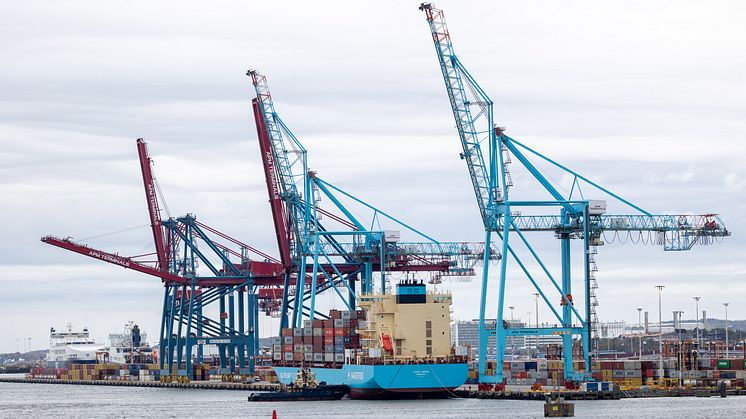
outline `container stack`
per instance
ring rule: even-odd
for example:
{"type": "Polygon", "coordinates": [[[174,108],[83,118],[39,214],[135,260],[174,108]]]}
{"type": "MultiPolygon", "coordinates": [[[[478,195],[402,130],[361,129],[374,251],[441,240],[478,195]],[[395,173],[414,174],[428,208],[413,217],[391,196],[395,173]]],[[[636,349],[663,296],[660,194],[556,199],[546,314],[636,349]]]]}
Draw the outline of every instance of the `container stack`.
{"type": "Polygon", "coordinates": [[[330,310],[330,319],[320,320],[305,320],[302,328],[282,328],[281,336],[273,338],[272,347],[272,355],[273,363],[280,365],[297,365],[308,363],[321,366],[341,366],[345,360],[345,349],[360,349],[360,338],[356,331],[365,327],[365,314],[364,310],[350,311],[330,310]]]}
{"type": "MultiPolygon", "coordinates": [[[[673,359],[663,359],[664,380],[675,381],[681,376],[684,385],[699,386],[716,386],[721,380],[731,385],[741,385],[746,378],[746,360],[742,359],[719,360],[715,359],[700,359],[698,363],[699,370],[679,371],[677,361],[673,359]]],[[[615,360],[597,360],[592,363],[592,378],[598,382],[610,382],[621,388],[638,388],[646,385],[650,386],[660,381],[658,360],[631,360],[617,359],[615,360]]],[[[544,386],[564,386],[564,369],[562,360],[534,359],[504,362],[503,367],[504,385],[528,386],[538,383],[544,386]]],[[[478,382],[478,374],[475,362],[470,368],[469,379],[472,384],[478,382]]],[[[584,372],[584,361],[574,360],[574,370],[584,372]]],[[[486,375],[494,375],[494,362],[487,361],[486,375]]]]}

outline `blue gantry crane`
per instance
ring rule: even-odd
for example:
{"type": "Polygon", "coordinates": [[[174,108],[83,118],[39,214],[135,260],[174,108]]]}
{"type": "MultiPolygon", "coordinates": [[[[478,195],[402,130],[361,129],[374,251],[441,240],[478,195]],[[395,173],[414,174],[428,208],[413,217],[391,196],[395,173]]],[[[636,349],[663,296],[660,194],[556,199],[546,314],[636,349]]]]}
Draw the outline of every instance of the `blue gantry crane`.
{"type": "Polygon", "coordinates": [[[220,372],[225,376],[254,374],[255,358],[259,351],[258,340],[258,307],[260,298],[268,298],[261,291],[282,285],[282,265],[278,260],[197,220],[193,214],[162,219],[157,193],[157,188],[145,142],[138,138],[137,146],[155,249],[153,253],[129,257],[97,249],[75,242],[69,238],[43,237],[43,242],[99,260],[160,278],[164,286],[158,360],[164,380],[188,381],[192,377],[193,365],[205,362],[203,345],[214,345],[218,348],[220,372]]]}
{"type": "Polygon", "coordinates": [[[581,339],[586,371],[591,372],[592,339],[597,335],[595,247],[604,244],[604,239],[622,236],[636,237],[638,242],[652,242],[662,245],[665,251],[684,251],[696,244],[709,244],[730,234],[716,214],[696,215],[654,215],[578,173],[505,134],[505,129],[495,125],[492,100],[467,70],[455,53],[443,12],[430,3],[422,3],[419,7],[426,15],[462,147],[461,159],[466,161],[484,228],[486,248],[490,248],[495,235],[501,242],[501,259],[497,295],[497,321],[494,329],[487,327],[485,320],[486,303],[494,292],[489,289],[489,264],[485,263],[482,277],[479,316],[479,368],[480,382],[489,385],[502,383],[502,363],[504,358],[506,337],[515,336],[560,334],[563,340],[564,376],[566,380],[577,381],[587,379],[588,375],[573,370],[573,340],[576,335],[581,339]],[[508,270],[509,263],[530,282],[559,324],[555,327],[515,327],[504,320],[506,282],[511,274],[508,270]],[[514,159],[533,178],[543,192],[535,199],[509,199],[513,182],[509,168],[514,159]],[[527,236],[528,232],[543,232],[553,234],[560,242],[560,268],[554,270],[527,236]],[[541,161],[569,175],[573,181],[568,195],[561,194],[557,183],[549,179],[531,159],[541,161]],[[585,199],[580,186],[589,187],[630,210],[630,214],[606,215],[606,201],[585,199]],[[496,336],[497,345],[495,375],[485,375],[488,336],[496,336]],[[574,282],[580,282],[585,299],[583,305],[572,299],[574,282]],[[539,279],[548,279],[549,287],[540,286],[539,279]],[[574,281],[573,270],[583,273],[574,281]],[[572,240],[582,243],[573,249],[572,240]]]}
{"type": "Polygon", "coordinates": [[[442,276],[469,276],[474,274],[473,267],[482,260],[484,254],[488,260],[497,260],[498,252],[493,248],[484,249],[483,243],[441,242],[319,177],[317,173],[309,169],[306,149],[276,112],[265,76],[251,69],[246,74],[251,77],[255,95],[252,104],[279,249],[285,272],[282,301],[280,311],[280,327],[301,327],[304,318],[329,317],[317,310],[316,298],[321,292],[333,291],[346,309],[355,309],[355,295],[386,291],[388,276],[393,272],[410,274],[427,273],[431,282],[438,282],[442,276]],[[400,237],[401,231],[423,239],[417,242],[401,242],[400,237]],[[333,210],[322,209],[318,204],[322,199],[329,201],[333,210]],[[385,224],[397,230],[384,229],[385,224]],[[379,282],[374,290],[374,279],[379,282]]]}

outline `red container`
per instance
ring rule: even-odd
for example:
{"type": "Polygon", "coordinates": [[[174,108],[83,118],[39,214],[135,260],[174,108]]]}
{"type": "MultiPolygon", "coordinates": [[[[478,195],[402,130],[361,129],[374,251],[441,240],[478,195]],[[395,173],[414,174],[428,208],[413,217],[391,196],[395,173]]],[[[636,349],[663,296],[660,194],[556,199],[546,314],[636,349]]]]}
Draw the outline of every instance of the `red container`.
{"type": "Polygon", "coordinates": [[[313,336],[313,343],[314,347],[323,345],[323,341],[324,337],[322,336],[313,336]]]}
{"type": "Polygon", "coordinates": [[[341,319],[341,312],[340,310],[332,309],[334,310],[330,310],[330,316],[332,320],[337,319],[341,319]]]}
{"type": "Polygon", "coordinates": [[[333,328],[333,319],[329,319],[327,320],[322,320],[323,327],[326,329],[327,328],[333,328]]]}
{"type": "Polygon", "coordinates": [[[322,353],[323,351],[323,342],[317,342],[319,343],[314,342],[313,347],[313,352],[316,353],[322,353]]]}
{"type": "Polygon", "coordinates": [[[303,361],[303,354],[299,352],[295,352],[297,353],[293,353],[293,361],[303,361]]]}
{"type": "Polygon", "coordinates": [[[333,336],[345,336],[345,329],[339,328],[335,329],[333,329],[333,336]]]}
{"type": "Polygon", "coordinates": [[[322,328],[323,326],[323,321],[321,320],[312,320],[312,327],[315,328],[322,328]]]}
{"type": "Polygon", "coordinates": [[[302,344],[303,342],[303,337],[301,336],[294,336],[293,339],[293,343],[296,344],[302,344]]]}
{"type": "Polygon", "coordinates": [[[327,345],[333,345],[334,343],[334,336],[324,336],[324,344],[327,345]]]}
{"type": "Polygon", "coordinates": [[[293,329],[291,328],[282,328],[281,332],[281,336],[293,336],[293,329]]]}
{"type": "Polygon", "coordinates": [[[284,352],[293,352],[293,345],[291,344],[285,344],[283,348],[284,350],[284,352]]]}
{"type": "Polygon", "coordinates": [[[329,336],[333,337],[334,335],[334,330],[336,329],[330,328],[324,328],[324,337],[329,336]]]}

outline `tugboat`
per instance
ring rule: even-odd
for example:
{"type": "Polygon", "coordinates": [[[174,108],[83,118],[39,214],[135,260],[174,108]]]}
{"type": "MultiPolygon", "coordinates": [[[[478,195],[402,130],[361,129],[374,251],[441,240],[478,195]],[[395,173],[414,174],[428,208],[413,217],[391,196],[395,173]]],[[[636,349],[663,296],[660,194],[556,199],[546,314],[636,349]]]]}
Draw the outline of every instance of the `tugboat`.
{"type": "Polygon", "coordinates": [[[301,367],[297,373],[296,378],[291,384],[279,391],[262,393],[253,393],[248,397],[248,401],[309,401],[332,400],[341,400],[349,391],[349,387],[345,385],[328,385],[324,382],[318,383],[315,378],[315,373],[306,367],[301,367]]]}
{"type": "Polygon", "coordinates": [[[546,400],[544,406],[544,417],[574,417],[574,404],[566,401],[564,399],[562,396],[557,396],[553,397],[550,393],[546,393],[546,400]]]}

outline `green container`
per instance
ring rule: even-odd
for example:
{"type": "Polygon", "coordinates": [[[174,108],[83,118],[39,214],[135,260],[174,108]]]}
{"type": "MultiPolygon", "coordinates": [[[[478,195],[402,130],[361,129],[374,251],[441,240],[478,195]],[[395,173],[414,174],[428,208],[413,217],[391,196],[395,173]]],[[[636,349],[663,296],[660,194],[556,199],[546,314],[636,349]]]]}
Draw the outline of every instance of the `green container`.
{"type": "Polygon", "coordinates": [[[718,360],[716,365],[717,369],[730,369],[731,364],[730,360],[718,360]]]}
{"type": "Polygon", "coordinates": [[[746,370],[746,359],[744,359],[743,362],[743,369],[746,370]]]}

